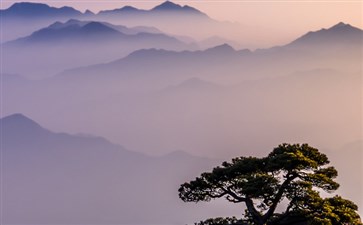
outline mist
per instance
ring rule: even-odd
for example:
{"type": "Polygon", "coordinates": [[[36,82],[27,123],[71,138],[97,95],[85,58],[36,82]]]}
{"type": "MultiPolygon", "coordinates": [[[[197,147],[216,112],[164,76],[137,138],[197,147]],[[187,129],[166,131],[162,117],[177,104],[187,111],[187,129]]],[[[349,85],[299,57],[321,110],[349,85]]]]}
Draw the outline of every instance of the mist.
{"type": "Polygon", "coordinates": [[[232,215],[239,216],[243,210],[222,201],[197,205],[185,205],[178,199],[177,190],[179,185],[233,157],[242,156],[265,156],[280,143],[308,143],[326,153],[338,170],[341,187],[339,192],[356,202],[362,211],[362,94],[362,53],[363,31],[348,24],[339,23],[314,31],[309,31],[283,45],[254,50],[246,41],[251,39],[235,35],[237,24],[220,22],[199,11],[168,4],[150,10],[126,9],[101,12],[97,14],[77,13],[73,16],[37,18],[32,26],[26,28],[10,16],[5,24],[13,27],[1,42],[2,55],[1,62],[2,125],[4,132],[6,198],[5,223],[32,224],[39,223],[82,224],[179,224],[192,223],[207,217],[232,215]],[[77,211],[68,207],[72,200],[77,211]],[[356,177],[352,180],[352,170],[356,177]]]}

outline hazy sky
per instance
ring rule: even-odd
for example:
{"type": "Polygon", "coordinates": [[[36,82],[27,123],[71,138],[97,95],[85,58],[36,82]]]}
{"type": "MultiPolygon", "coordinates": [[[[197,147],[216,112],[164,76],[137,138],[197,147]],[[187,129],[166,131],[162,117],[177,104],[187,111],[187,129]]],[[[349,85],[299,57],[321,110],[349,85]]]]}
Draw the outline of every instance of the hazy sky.
{"type": "MultiPolygon", "coordinates": [[[[216,20],[237,22],[250,29],[261,30],[261,36],[270,33],[272,41],[271,45],[275,45],[284,44],[309,31],[323,28],[327,28],[341,21],[363,29],[362,9],[363,5],[363,1],[359,0],[342,0],[338,1],[334,0],[301,0],[295,1],[279,0],[277,1],[269,0],[196,0],[186,1],[174,0],[173,2],[183,5],[186,4],[197,8],[216,20]]],[[[28,0],[30,1],[47,3],[47,4],[58,7],[68,5],[82,11],[89,9],[95,12],[101,10],[118,8],[129,5],[144,9],[149,9],[163,2],[164,1],[148,0],[120,1],[121,0],[79,0],[75,1],[63,0],[49,1],[51,0],[28,0]]],[[[7,8],[15,2],[22,2],[15,0],[1,0],[1,8],[7,8]]]]}

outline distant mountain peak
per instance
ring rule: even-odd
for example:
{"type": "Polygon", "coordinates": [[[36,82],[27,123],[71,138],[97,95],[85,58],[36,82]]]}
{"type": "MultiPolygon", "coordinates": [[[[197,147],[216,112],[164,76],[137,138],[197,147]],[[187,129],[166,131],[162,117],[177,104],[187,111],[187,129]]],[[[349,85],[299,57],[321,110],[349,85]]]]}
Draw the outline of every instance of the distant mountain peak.
{"type": "Polygon", "coordinates": [[[75,19],[70,19],[64,24],[76,23],[80,23],[82,21],[75,19]]]}
{"type": "Polygon", "coordinates": [[[95,15],[95,13],[87,9],[84,14],[85,15],[95,15]]]}
{"type": "Polygon", "coordinates": [[[98,13],[98,15],[112,14],[125,13],[136,13],[144,10],[141,10],[132,6],[128,6],[128,5],[121,8],[118,8],[110,10],[103,10],[98,13]]]}
{"type": "Polygon", "coordinates": [[[58,21],[54,23],[47,27],[47,28],[54,29],[58,29],[63,28],[67,26],[74,25],[78,25],[82,22],[79,20],[73,19],[69,19],[69,20],[63,23],[58,21]]]}
{"type": "Polygon", "coordinates": [[[20,113],[16,113],[2,118],[0,119],[2,123],[2,124],[25,128],[35,127],[36,128],[41,128],[41,126],[34,121],[20,113]]]}
{"type": "Polygon", "coordinates": [[[339,23],[331,27],[330,29],[338,28],[347,26],[351,26],[350,25],[342,22],[339,22],[339,23]]]}
{"type": "Polygon", "coordinates": [[[210,48],[206,50],[205,51],[205,52],[209,52],[210,54],[210,52],[227,53],[236,52],[236,51],[233,47],[228,44],[225,43],[225,44],[220,45],[210,48]]]}
{"type": "Polygon", "coordinates": [[[69,10],[73,10],[75,9],[69,6],[64,6],[58,9],[69,10]]]}
{"type": "Polygon", "coordinates": [[[326,30],[335,31],[343,31],[347,32],[356,31],[361,31],[360,29],[352,26],[352,25],[341,22],[333,26],[326,30]]]}
{"type": "Polygon", "coordinates": [[[83,26],[83,28],[92,29],[101,29],[106,28],[111,29],[113,28],[110,28],[100,22],[92,21],[90,22],[89,22],[83,26]]]}
{"type": "Polygon", "coordinates": [[[92,21],[80,21],[75,19],[71,19],[63,23],[61,22],[56,22],[52,24],[45,28],[43,28],[34,32],[30,35],[22,38],[17,39],[7,43],[14,44],[29,45],[43,43],[41,44],[47,43],[48,44],[66,40],[70,43],[72,41],[80,43],[99,41],[112,40],[117,40],[122,37],[123,34],[119,31],[108,25],[102,22],[92,21]]]}
{"type": "Polygon", "coordinates": [[[16,16],[32,18],[37,18],[46,16],[55,17],[79,16],[83,15],[82,14],[81,12],[71,7],[67,6],[62,7],[60,8],[52,7],[48,5],[43,3],[27,2],[21,2],[19,3],[15,3],[12,5],[7,9],[1,10],[1,12],[8,16],[16,16]]]}
{"type": "Polygon", "coordinates": [[[179,10],[183,8],[182,6],[174,3],[170,1],[166,1],[161,4],[157,6],[156,6],[151,10],[179,10]]]}
{"type": "Polygon", "coordinates": [[[84,30],[95,31],[101,32],[106,31],[119,32],[115,30],[101,22],[93,21],[82,21],[75,19],[71,19],[63,23],[61,22],[56,22],[50,25],[48,28],[58,29],[62,28],[66,28],[68,26],[72,26],[76,25],[84,30]]]}
{"type": "Polygon", "coordinates": [[[121,8],[118,10],[123,11],[135,11],[140,10],[132,6],[125,6],[121,8]]]}
{"type": "Polygon", "coordinates": [[[108,33],[117,34],[121,34],[118,31],[100,22],[92,21],[90,22],[89,22],[82,27],[82,30],[85,31],[91,32],[97,34],[104,34],[108,33]]]}
{"type": "Polygon", "coordinates": [[[62,12],[73,12],[80,13],[80,12],[69,6],[65,6],[58,8],[49,6],[49,5],[43,3],[31,2],[21,2],[19,3],[15,3],[8,8],[8,10],[13,11],[24,12],[29,13],[37,11],[37,12],[41,12],[44,10],[58,10],[62,12]],[[25,11],[28,10],[28,12],[25,11]]]}
{"type": "Polygon", "coordinates": [[[327,29],[324,28],[317,31],[311,31],[302,36],[289,44],[287,46],[312,45],[326,45],[329,43],[333,43],[339,44],[344,43],[348,44],[355,43],[361,43],[363,39],[363,32],[361,29],[354,27],[349,24],[344,23],[340,22],[335,25],[327,29]]]}
{"type": "Polygon", "coordinates": [[[2,119],[26,119],[31,120],[22,114],[20,113],[15,113],[13,114],[12,114],[8,116],[1,118],[2,119]]]}
{"type": "Polygon", "coordinates": [[[52,24],[47,27],[49,28],[57,28],[63,26],[64,24],[58,21],[56,22],[55,22],[52,24]]]}
{"type": "Polygon", "coordinates": [[[162,11],[166,12],[170,11],[175,12],[184,12],[196,14],[205,15],[205,14],[198,10],[194,8],[187,5],[182,6],[178,4],[174,3],[170,1],[166,1],[161,4],[156,6],[149,11],[158,12],[162,12],[162,11]]]}
{"type": "Polygon", "coordinates": [[[46,4],[42,3],[25,2],[21,2],[19,3],[15,3],[8,8],[10,10],[23,10],[36,7],[39,8],[47,9],[51,7],[46,4]]]}

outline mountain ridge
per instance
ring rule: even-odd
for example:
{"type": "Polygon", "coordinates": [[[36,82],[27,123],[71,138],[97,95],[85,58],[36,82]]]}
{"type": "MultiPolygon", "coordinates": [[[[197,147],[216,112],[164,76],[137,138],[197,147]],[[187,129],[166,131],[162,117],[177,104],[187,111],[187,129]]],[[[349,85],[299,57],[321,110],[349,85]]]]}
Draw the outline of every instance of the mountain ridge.
{"type": "Polygon", "coordinates": [[[344,23],[340,22],[328,28],[323,28],[319,30],[315,31],[310,31],[286,45],[284,46],[292,47],[296,46],[319,45],[326,45],[331,43],[338,42],[349,44],[355,44],[363,41],[363,30],[360,29],[349,24],[344,23]]]}
{"type": "Polygon", "coordinates": [[[69,42],[76,41],[86,42],[87,41],[96,41],[98,40],[102,42],[106,40],[133,41],[145,39],[146,40],[158,39],[172,43],[181,45],[185,43],[171,36],[166,35],[157,29],[152,27],[128,27],[120,25],[114,25],[108,22],[90,21],[84,21],[75,19],[71,19],[65,22],[61,22],[57,21],[46,27],[38,30],[27,36],[3,43],[6,45],[26,44],[39,43],[49,43],[61,40],[69,42]]]}
{"type": "Polygon", "coordinates": [[[134,13],[140,15],[145,15],[159,13],[178,13],[178,14],[182,13],[199,16],[208,17],[205,13],[202,12],[195,8],[191,7],[187,5],[182,6],[171,1],[166,1],[148,10],[141,9],[131,6],[127,5],[120,8],[113,9],[109,10],[102,10],[96,15],[103,16],[111,15],[114,16],[119,15],[123,13],[125,13],[129,14],[134,13]]]}
{"type": "Polygon", "coordinates": [[[104,138],[99,136],[89,135],[88,136],[74,135],[62,132],[54,132],[44,127],[38,123],[23,114],[19,113],[16,113],[0,118],[0,122],[4,133],[4,139],[11,140],[6,137],[16,136],[16,139],[11,141],[19,140],[23,139],[27,141],[32,141],[32,139],[39,141],[43,138],[47,138],[51,141],[63,140],[73,142],[75,141],[79,143],[86,142],[92,142],[96,146],[105,145],[109,149],[117,149],[122,151],[125,153],[131,153],[135,155],[143,155],[146,157],[144,154],[127,150],[123,146],[111,143],[111,142],[104,138]]]}
{"type": "Polygon", "coordinates": [[[8,116],[6,116],[2,118],[0,118],[1,124],[1,125],[6,127],[10,125],[10,126],[14,126],[20,129],[21,130],[28,130],[28,128],[33,129],[39,130],[46,131],[46,129],[42,127],[37,123],[33,120],[27,117],[20,113],[16,113],[8,116]]]}
{"type": "Polygon", "coordinates": [[[181,59],[185,59],[191,61],[200,59],[203,55],[203,58],[208,58],[212,60],[218,60],[222,56],[224,57],[223,60],[227,60],[232,57],[237,56],[242,56],[250,54],[250,50],[242,50],[236,51],[234,48],[227,44],[223,44],[204,50],[188,51],[190,50],[181,51],[177,51],[153,48],[137,50],[131,53],[126,56],[112,61],[107,63],[96,64],[84,67],[73,68],[66,70],[56,76],[58,77],[67,76],[68,73],[72,73],[78,71],[91,70],[95,69],[96,70],[110,66],[125,65],[133,61],[136,61],[140,59],[149,60],[155,60],[159,61],[162,59],[166,59],[170,60],[171,58],[180,60],[181,59]]]}
{"type": "Polygon", "coordinates": [[[3,16],[17,17],[36,18],[49,17],[47,16],[54,17],[77,17],[82,15],[84,14],[72,7],[66,6],[64,6],[59,8],[55,7],[52,7],[47,4],[43,3],[26,2],[23,2],[19,3],[15,3],[8,8],[6,9],[1,9],[0,12],[3,16]]]}
{"type": "Polygon", "coordinates": [[[2,138],[2,180],[6,185],[4,192],[2,221],[8,224],[48,224],[52,223],[63,224],[90,224],[94,222],[101,224],[145,224],[147,220],[155,224],[171,224],[174,220],[184,221],[186,216],[190,215],[190,210],[186,207],[180,208],[180,201],[175,193],[178,187],[183,180],[212,166],[217,162],[205,158],[195,157],[185,153],[171,153],[165,156],[149,156],[145,154],[127,150],[121,146],[113,144],[105,139],[92,137],[83,137],[62,133],[56,133],[47,130],[40,132],[34,128],[34,121],[21,114],[16,114],[1,118],[0,123],[3,131],[2,138]],[[14,125],[28,123],[28,130],[14,125]],[[142,217],[134,217],[141,211],[145,212],[142,217]]]}
{"type": "Polygon", "coordinates": [[[161,13],[165,12],[188,13],[195,14],[193,15],[207,16],[206,14],[194,8],[187,5],[182,6],[178,4],[174,3],[170,1],[166,1],[148,10],[139,9],[135,7],[127,5],[122,7],[109,10],[102,10],[97,13],[94,13],[88,9],[83,13],[70,6],[56,7],[49,6],[49,5],[44,3],[30,2],[26,2],[14,3],[9,7],[5,9],[1,9],[0,13],[6,16],[10,16],[29,17],[27,18],[35,17],[33,18],[48,16],[87,16],[97,16],[110,14],[127,13],[157,13],[157,12],[161,13]]]}

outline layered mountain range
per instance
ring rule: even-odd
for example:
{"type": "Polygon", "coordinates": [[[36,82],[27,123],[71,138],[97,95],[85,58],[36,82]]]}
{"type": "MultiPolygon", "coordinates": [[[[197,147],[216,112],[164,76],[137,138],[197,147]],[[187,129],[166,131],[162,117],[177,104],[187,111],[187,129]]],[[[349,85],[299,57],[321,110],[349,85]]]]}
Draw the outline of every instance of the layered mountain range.
{"type": "Polygon", "coordinates": [[[27,2],[15,3],[7,9],[0,10],[0,12],[5,18],[3,19],[12,18],[26,18],[30,19],[47,18],[61,18],[85,16],[94,16],[98,15],[107,16],[111,15],[114,16],[124,16],[124,14],[131,13],[137,16],[141,16],[137,14],[171,13],[176,14],[182,14],[195,15],[205,17],[209,17],[201,11],[187,5],[183,6],[174,3],[169,1],[166,1],[161,4],[156,6],[149,10],[144,10],[140,9],[130,6],[125,6],[121,8],[109,10],[102,10],[96,14],[88,10],[83,13],[71,7],[60,7],[62,8],[50,7],[49,5],[41,3],[35,3],[27,2]]]}
{"type": "MultiPolygon", "coordinates": [[[[321,67],[320,63],[334,57],[348,61],[353,57],[357,58],[360,54],[360,47],[363,39],[361,30],[348,24],[340,23],[330,28],[308,33],[302,36],[288,44],[267,49],[259,49],[253,52],[246,49],[242,50],[236,50],[227,44],[222,45],[203,50],[197,50],[198,43],[188,44],[179,38],[165,34],[156,28],[143,26],[129,27],[103,22],[72,20],[63,23],[57,22],[52,24],[47,27],[34,32],[30,35],[10,42],[2,44],[4,54],[8,56],[4,60],[3,72],[21,74],[33,78],[52,76],[66,69],[83,65],[87,66],[101,62],[103,69],[107,67],[104,63],[109,61],[109,68],[126,61],[128,67],[139,68],[131,63],[134,61],[138,64],[152,60],[157,63],[167,59],[168,64],[177,63],[184,64],[189,61],[184,68],[192,70],[194,66],[202,67],[211,60],[217,60],[217,64],[210,64],[218,66],[228,61],[229,68],[226,68],[229,74],[234,74],[228,71],[233,67],[233,71],[243,70],[256,64],[253,63],[265,64],[264,69],[282,60],[289,60],[293,58],[297,67],[299,62],[314,63],[319,65],[309,67],[321,67]],[[123,56],[128,57],[111,62],[123,56]],[[17,54],[21,50],[21,55],[17,54]]],[[[91,67],[91,74],[98,73],[95,65],[91,67]]],[[[304,69],[302,65],[300,69],[304,69]]]]}
{"type": "Polygon", "coordinates": [[[0,10],[4,34],[1,41],[1,120],[1,151],[3,220],[4,224],[185,224],[216,216],[239,216],[244,209],[219,201],[204,205],[184,204],[178,199],[177,190],[180,184],[217,165],[222,161],[210,158],[228,159],[238,156],[264,156],[279,143],[307,143],[325,152],[339,171],[340,193],[362,206],[362,178],[361,174],[362,64],[363,30],[342,22],[316,31],[310,31],[282,45],[252,50],[235,46],[233,32],[244,33],[237,42],[245,42],[245,30],[233,23],[216,21],[197,9],[167,1],[150,9],[140,9],[130,6],[94,13],[88,10],[83,13],[70,7],[55,8],[41,3],[17,3],[6,9],[0,10]],[[358,171],[357,179],[351,179],[351,171],[358,171]]]}
{"type": "Polygon", "coordinates": [[[240,50],[236,50],[228,44],[225,44],[201,51],[173,51],[161,49],[144,49],[136,51],[123,58],[114,61],[109,63],[96,65],[65,71],[63,74],[73,78],[84,74],[88,79],[99,74],[107,74],[116,78],[122,79],[123,76],[136,79],[144,74],[137,71],[140,65],[144,68],[150,67],[150,70],[155,71],[154,76],[161,76],[164,74],[170,78],[172,74],[178,74],[174,77],[193,77],[193,71],[203,71],[203,68],[208,68],[206,75],[209,79],[219,77],[221,73],[230,77],[234,76],[242,80],[273,76],[295,71],[324,67],[339,69],[341,64],[333,65],[330,64],[331,60],[338,60],[355,65],[351,69],[359,69],[360,61],[361,48],[363,41],[363,31],[348,24],[339,23],[328,29],[324,29],[314,32],[310,32],[302,36],[288,44],[268,49],[260,49],[253,52],[247,49],[240,50]],[[250,71],[241,77],[240,71],[250,71]],[[263,67],[258,67],[255,65],[263,65],[263,67]],[[279,74],[274,70],[279,70],[279,74]]]}
{"type": "MultiPolygon", "coordinates": [[[[177,196],[178,186],[183,182],[219,164],[220,160],[197,157],[182,151],[176,151],[160,157],[154,157],[128,150],[121,146],[114,144],[103,138],[86,135],[72,135],[64,133],[56,133],[44,128],[32,120],[21,114],[14,114],[0,119],[2,131],[2,183],[2,205],[2,221],[6,224],[64,224],[75,223],[108,224],[120,223],[125,224],[156,223],[179,223],[183,221],[193,222],[207,216],[214,216],[213,212],[219,215],[231,213],[239,213],[239,208],[226,205],[221,202],[200,207],[181,203],[177,196]]],[[[352,169],[356,169],[359,162],[359,143],[353,143],[350,149],[350,160],[352,169]]],[[[334,162],[347,155],[336,152],[331,154],[334,162]]],[[[338,164],[338,168],[342,173],[344,181],[347,174],[345,165],[338,164]]],[[[349,182],[345,185],[357,184],[353,181],[349,182]]],[[[343,191],[348,187],[343,185],[343,191]]],[[[357,192],[360,186],[356,188],[357,192]]]]}
{"type": "Polygon", "coordinates": [[[201,21],[206,24],[211,23],[215,23],[215,21],[211,19],[205,14],[196,9],[186,5],[183,6],[167,1],[149,10],[143,10],[135,8],[131,6],[127,6],[117,9],[100,11],[100,12],[96,14],[88,10],[83,13],[71,7],[65,7],[59,8],[51,7],[46,4],[38,3],[30,3],[26,2],[22,3],[14,3],[10,8],[0,10],[0,14],[2,18],[3,29],[9,31],[4,33],[2,42],[7,41],[24,36],[33,31],[41,28],[48,24],[58,21],[65,21],[71,19],[101,21],[106,21],[119,24],[121,22],[130,26],[145,25],[160,25],[159,28],[165,28],[165,24],[176,23],[173,25],[178,27],[182,24],[176,24],[184,20],[185,22],[192,21],[197,24],[201,21]],[[16,25],[16,30],[12,29],[16,25]]]}
{"type": "MultiPolygon", "coordinates": [[[[32,223],[37,224],[59,223],[66,224],[70,222],[79,223],[101,224],[108,223],[166,223],[185,218],[193,219],[188,215],[189,208],[181,206],[177,196],[177,191],[179,184],[189,177],[198,175],[201,171],[208,169],[219,161],[193,156],[181,151],[177,151],[160,157],[154,157],[130,151],[119,145],[113,144],[103,138],[84,135],[71,135],[64,133],[55,133],[44,128],[32,120],[20,114],[13,114],[0,120],[2,131],[2,180],[3,184],[2,195],[2,222],[9,224],[17,223],[26,224],[32,223]]],[[[202,215],[208,211],[199,210],[202,215]]]]}
{"type": "Polygon", "coordinates": [[[62,70],[80,65],[87,65],[111,60],[130,53],[141,48],[149,48],[154,47],[175,50],[189,49],[194,48],[193,45],[187,44],[174,37],[164,34],[156,28],[143,26],[133,27],[129,27],[118,25],[114,25],[106,22],[88,21],[83,21],[72,19],[65,22],[56,22],[27,36],[2,44],[2,48],[5,54],[3,71],[6,72],[25,74],[41,77],[53,75],[62,70]],[[20,50],[22,54],[17,54],[20,50]],[[19,63],[22,65],[20,68],[19,63]]]}
{"type": "MultiPolygon", "coordinates": [[[[59,44],[59,42],[66,41],[69,45],[75,42],[80,45],[89,42],[93,43],[93,44],[109,42],[111,41],[116,42],[120,42],[124,41],[133,42],[152,41],[156,43],[171,44],[182,46],[183,43],[177,40],[176,38],[168,36],[162,33],[155,28],[151,27],[136,27],[130,28],[123,26],[119,26],[104,22],[86,21],[82,21],[71,19],[64,23],[58,22],[54,23],[47,27],[34,32],[29,36],[18,39],[14,41],[5,43],[5,46],[22,44],[24,47],[35,44],[40,44],[44,45],[48,43],[53,44],[59,44]]],[[[139,47],[142,47],[141,43],[139,47]]]]}

